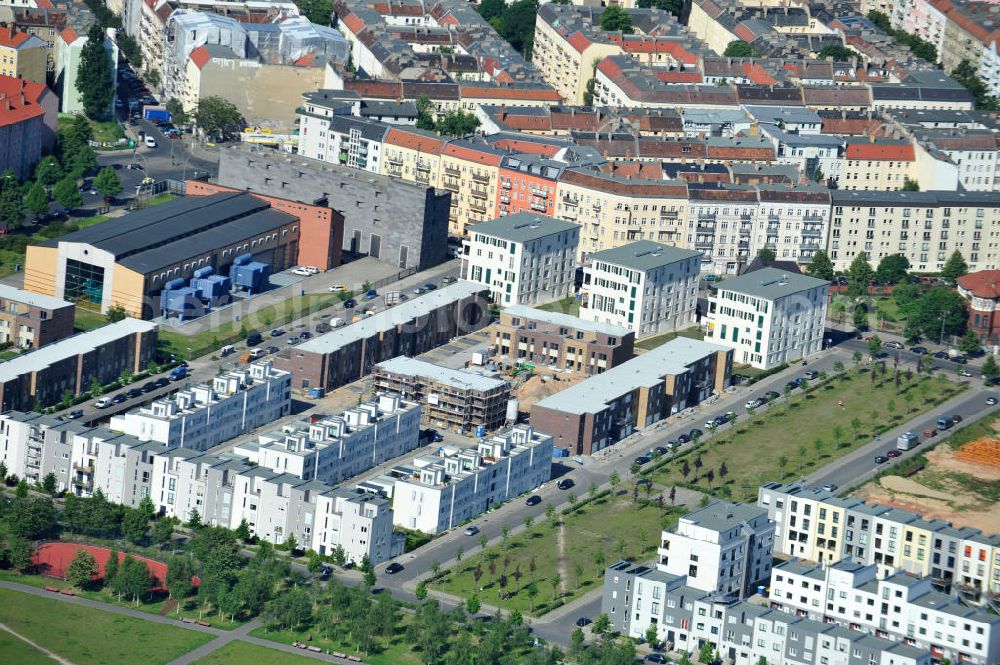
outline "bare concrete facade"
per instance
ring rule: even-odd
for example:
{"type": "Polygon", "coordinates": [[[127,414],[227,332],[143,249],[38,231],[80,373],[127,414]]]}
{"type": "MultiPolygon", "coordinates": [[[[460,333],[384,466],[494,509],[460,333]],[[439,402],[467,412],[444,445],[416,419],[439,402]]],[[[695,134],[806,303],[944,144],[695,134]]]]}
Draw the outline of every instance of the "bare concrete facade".
{"type": "Polygon", "coordinates": [[[302,90],[314,90],[323,86],[324,68],[264,64],[247,60],[213,58],[206,63],[200,72],[199,100],[209,96],[219,96],[233,103],[250,126],[264,125],[281,133],[288,133],[297,126],[296,108],[301,104],[302,90]]]}
{"type": "Polygon", "coordinates": [[[288,155],[279,151],[256,146],[239,145],[221,151],[218,180],[221,185],[315,205],[324,205],[342,213],[344,217],[344,251],[373,257],[400,269],[424,270],[444,262],[447,256],[448,218],[450,206],[450,193],[388,177],[303,157],[288,155]]]}

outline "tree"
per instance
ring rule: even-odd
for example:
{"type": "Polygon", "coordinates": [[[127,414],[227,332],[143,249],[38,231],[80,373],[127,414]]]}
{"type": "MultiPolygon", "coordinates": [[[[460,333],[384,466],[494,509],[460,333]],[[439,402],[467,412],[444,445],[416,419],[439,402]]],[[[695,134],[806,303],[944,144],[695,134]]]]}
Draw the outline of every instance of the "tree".
{"type": "Polygon", "coordinates": [[[202,527],[201,517],[199,511],[196,509],[192,509],[189,516],[186,526],[191,529],[197,529],[202,527]]]}
{"type": "Polygon", "coordinates": [[[757,53],[748,42],[740,40],[734,40],[728,44],[723,54],[724,57],[749,58],[757,57],[757,53]]]}
{"type": "Polygon", "coordinates": [[[909,334],[918,333],[928,338],[942,340],[942,335],[960,335],[964,333],[968,319],[965,299],[956,292],[945,286],[936,286],[929,289],[917,300],[906,308],[907,320],[907,330],[909,334]]]}
{"type": "Polygon", "coordinates": [[[910,264],[907,258],[902,254],[890,254],[881,259],[879,263],[874,277],[881,282],[886,282],[894,284],[906,279],[910,264]]]}
{"type": "Polygon", "coordinates": [[[330,0],[295,0],[295,3],[302,13],[313,23],[324,26],[330,26],[332,17],[332,4],[330,0]]]}
{"type": "Polygon", "coordinates": [[[57,183],[53,190],[53,195],[58,202],[63,206],[67,208],[72,208],[81,206],[83,202],[82,196],[78,190],[75,178],[67,177],[57,183]]]}
{"type": "Polygon", "coordinates": [[[7,533],[11,536],[34,540],[50,532],[56,524],[56,512],[52,500],[46,497],[22,497],[18,496],[11,502],[4,515],[4,521],[7,533]]]}
{"type": "Polygon", "coordinates": [[[427,95],[421,95],[416,100],[415,104],[418,113],[417,128],[429,131],[436,131],[436,124],[434,118],[434,104],[427,95]]]}
{"type": "Polygon", "coordinates": [[[6,480],[8,469],[5,463],[0,459],[0,484],[6,480]]]}
{"type": "Polygon", "coordinates": [[[98,567],[95,558],[85,548],[81,547],[76,552],[67,568],[66,579],[74,586],[81,589],[87,589],[91,587],[97,575],[98,567]]]}
{"type": "Polygon", "coordinates": [[[153,542],[161,546],[171,542],[174,529],[173,521],[169,518],[163,517],[153,523],[150,536],[153,542]]]}
{"type": "Polygon", "coordinates": [[[954,281],[960,277],[968,273],[968,266],[964,258],[959,250],[955,250],[950,256],[947,261],[941,272],[941,276],[947,280],[954,281]]]}
{"type": "Polygon", "coordinates": [[[979,341],[975,333],[971,330],[967,330],[959,341],[958,346],[959,350],[966,354],[974,353],[978,351],[980,347],[979,341]]]}
{"type": "Polygon", "coordinates": [[[57,479],[54,473],[50,472],[44,476],[42,483],[42,488],[48,495],[54,495],[57,490],[57,479]]]}
{"type": "Polygon", "coordinates": [[[199,101],[194,118],[197,125],[207,136],[226,136],[244,126],[243,118],[234,104],[218,96],[208,96],[199,101]]]}
{"type": "Polygon", "coordinates": [[[982,367],[982,374],[990,378],[1000,375],[1000,368],[993,354],[987,354],[982,367]]]}
{"type": "Polygon", "coordinates": [[[611,627],[610,619],[606,613],[600,613],[595,619],[592,625],[592,633],[599,635],[603,635],[609,632],[611,627]]]}
{"type": "Polygon", "coordinates": [[[976,107],[983,110],[997,110],[1000,105],[996,97],[989,93],[989,85],[980,77],[976,68],[968,59],[962,59],[951,73],[951,77],[970,92],[976,101],[976,107]]]}
{"type": "Polygon", "coordinates": [[[533,46],[535,24],[538,7],[537,0],[518,0],[506,6],[501,16],[497,17],[499,26],[498,33],[510,44],[523,55],[525,59],[530,60],[533,46]]]}
{"type": "Polygon", "coordinates": [[[101,170],[93,182],[93,187],[105,197],[112,197],[122,192],[123,188],[116,172],[113,167],[109,166],[101,170]]]}
{"type": "Polygon", "coordinates": [[[698,661],[699,663],[707,664],[707,665],[715,662],[714,654],[715,648],[714,643],[707,641],[700,647],[698,661]]]}
{"type": "Polygon", "coordinates": [[[472,133],[481,125],[477,117],[472,113],[459,110],[450,110],[435,123],[434,128],[438,133],[448,136],[457,137],[472,133]]]}
{"type": "Polygon", "coordinates": [[[149,85],[151,89],[156,89],[160,87],[161,79],[160,72],[156,69],[148,69],[145,74],[145,82],[149,85]]]}
{"type": "Polygon", "coordinates": [[[467,614],[474,615],[478,613],[481,605],[478,595],[474,594],[466,599],[465,607],[467,614]]]}
{"type": "Polygon", "coordinates": [[[41,182],[35,182],[30,187],[24,197],[23,201],[24,205],[29,211],[35,215],[36,220],[48,210],[48,196],[44,186],[41,182]]]}
{"type": "Polygon", "coordinates": [[[53,155],[47,155],[40,160],[36,166],[34,175],[36,182],[41,184],[46,187],[50,187],[56,184],[63,177],[63,173],[58,161],[53,155]]]}
{"type": "Polygon", "coordinates": [[[375,573],[374,569],[369,567],[367,570],[363,570],[363,583],[366,588],[370,590],[374,588],[377,581],[376,573],[375,573]]]}
{"type": "Polygon", "coordinates": [[[600,25],[602,30],[610,32],[621,32],[624,34],[631,34],[633,30],[631,18],[627,11],[616,5],[608,5],[601,14],[600,19],[600,25]]]}
{"type": "Polygon", "coordinates": [[[145,540],[148,534],[149,528],[148,520],[144,514],[137,510],[127,509],[124,516],[122,524],[123,535],[132,543],[140,543],[145,540]]]}
{"type": "Polygon", "coordinates": [[[307,592],[300,587],[294,587],[284,593],[280,594],[266,604],[263,615],[265,619],[269,624],[278,626],[284,629],[293,630],[307,625],[312,617],[312,602],[307,592]]]}
{"type": "Polygon", "coordinates": [[[247,520],[243,518],[235,531],[235,535],[241,540],[246,543],[252,540],[252,535],[247,520]]]}
{"type": "Polygon", "coordinates": [[[113,580],[117,577],[120,569],[119,564],[119,554],[118,550],[113,548],[110,553],[104,568],[103,582],[105,586],[110,588],[113,580]]]}
{"type": "Polygon", "coordinates": [[[876,335],[872,335],[868,340],[868,348],[870,356],[875,356],[881,350],[882,344],[880,337],[876,335]]]}
{"type": "Polygon", "coordinates": [[[905,177],[903,185],[901,189],[903,191],[920,192],[920,187],[919,182],[908,177],[905,177]]]}
{"type": "Polygon", "coordinates": [[[173,123],[177,125],[186,125],[189,121],[188,114],[184,111],[182,102],[175,98],[170,98],[165,105],[166,109],[170,115],[170,118],[173,123]]]}
{"type": "Polygon", "coordinates": [[[766,263],[772,263],[778,258],[773,249],[769,249],[766,247],[761,247],[757,254],[757,258],[766,263]]]}
{"type": "Polygon", "coordinates": [[[827,59],[844,62],[858,57],[858,53],[852,49],[844,46],[832,44],[821,49],[817,54],[820,59],[827,59]]]}
{"type": "Polygon", "coordinates": [[[17,536],[11,536],[7,538],[8,560],[11,566],[18,571],[22,571],[28,568],[32,565],[35,548],[33,544],[27,539],[17,536]]]}
{"type": "Polygon", "coordinates": [[[678,18],[681,17],[683,6],[682,0],[639,0],[635,5],[639,8],[654,8],[666,11],[678,18]]]}
{"type": "Polygon", "coordinates": [[[847,292],[850,297],[857,297],[866,294],[870,282],[874,277],[874,273],[868,261],[867,256],[864,252],[859,252],[852,261],[846,273],[848,281],[848,290],[847,292]]]}
{"type": "Polygon", "coordinates": [[[647,628],[644,636],[647,642],[651,647],[655,647],[658,642],[658,633],[657,629],[656,624],[650,624],[647,628]]]}
{"type": "Polygon", "coordinates": [[[116,577],[120,580],[119,584],[120,594],[130,597],[138,604],[140,599],[149,587],[150,581],[149,571],[145,563],[139,560],[126,556],[120,567],[120,574],[116,577]]]}
{"type": "Polygon", "coordinates": [[[110,118],[115,89],[111,56],[105,48],[105,34],[100,23],[95,22],[88,31],[87,40],[80,52],[80,63],[75,84],[76,91],[80,94],[80,99],[87,117],[93,120],[105,120],[110,118]]]}

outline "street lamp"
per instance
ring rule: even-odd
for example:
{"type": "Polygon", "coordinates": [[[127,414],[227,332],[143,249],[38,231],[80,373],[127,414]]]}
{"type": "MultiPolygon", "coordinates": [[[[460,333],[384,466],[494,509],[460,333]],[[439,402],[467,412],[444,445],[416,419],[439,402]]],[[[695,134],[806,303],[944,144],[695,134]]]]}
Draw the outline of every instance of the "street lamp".
{"type": "Polygon", "coordinates": [[[188,347],[186,348],[188,357],[188,361],[191,361],[192,359],[192,348],[190,347],[188,347]]]}

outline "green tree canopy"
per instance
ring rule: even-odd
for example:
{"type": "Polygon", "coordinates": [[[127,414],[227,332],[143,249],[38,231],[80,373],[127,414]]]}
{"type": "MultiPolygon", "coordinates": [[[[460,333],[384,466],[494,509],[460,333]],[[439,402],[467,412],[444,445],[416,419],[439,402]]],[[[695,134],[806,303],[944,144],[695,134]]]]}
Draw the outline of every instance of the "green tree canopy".
{"type": "Polygon", "coordinates": [[[817,54],[820,59],[827,59],[844,62],[852,59],[858,57],[858,53],[851,48],[840,45],[828,45],[821,49],[817,54]]]}
{"type": "Polygon", "coordinates": [[[619,6],[612,4],[605,8],[600,17],[600,25],[602,30],[609,31],[619,31],[625,34],[632,34],[633,28],[631,18],[627,11],[619,6]]]}
{"type": "Polygon", "coordinates": [[[682,0],[638,0],[636,6],[639,8],[654,8],[666,11],[678,18],[680,18],[682,12],[683,6],[682,0]]]}
{"type": "Polygon", "coordinates": [[[752,58],[758,55],[749,43],[741,40],[734,40],[728,44],[723,54],[726,57],[752,58]]]}
{"type": "Polygon", "coordinates": [[[968,90],[975,99],[977,108],[988,110],[1000,110],[1000,103],[997,98],[989,93],[989,87],[981,77],[973,64],[967,59],[962,59],[951,73],[951,77],[957,82],[968,90]]]}
{"type": "Polygon", "coordinates": [[[834,280],[834,267],[827,253],[823,250],[818,250],[813,256],[812,260],[808,266],[807,272],[812,276],[829,281],[834,280]]]}
{"type": "Polygon", "coordinates": [[[537,0],[518,0],[506,6],[501,16],[497,17],[499,21],[499,34],[528,60],[530,61],[533,45],[535,25],[538,8],[537,0]]]}
{"type": "Polygon", "coordinates": [[[76,180],[71,178],[65,178],[56,184],[53,190],[53,194],[56,200],[62,205],[67,208],[72,208],[80,206],[83,202],[81,194],[78,190],[76,180]]]}
{"type": "Polygon", "coordinates": [[[67,569],[66,578],[72,585],[82,589],[86,589],[92,586],[98,572],[98,567],[95,558],[85,548],[81,547],[74,555],[67,569]]]}
{"type": "Polygon", "coordinates": [[[902,191],[920,192],[920,187],[919,182],[906,176],[902,187],[902,191]]]}
{"type": "Polygon", "coordinates": [[[194,117],[199,128],[208,136],[226,135],[240,131],[245,124],[241,114],[234,104],[218,96],[209,96],[200,100],[194,117]]]}
{"type": "Polygon", "coordinates": [[[480,122],[473,113],[457,110],[450,110],[435,123],[435,130],[439,133],[448,136],[462,136],[474,132],[479,126],[480,122]]]}
{"type": "Polygon", "coordinates": [[[887,282],[895,284],[906,278],[910,265],[908,259],[902,254],[890,254],[881,259],[879,263],[874,277],[881,282],[887,282]]]}
{"type": "Polygon", "coordinates": [[[63,176],[62,169],[57,159],[52,155],[47,155],[40,160],[35,168],[35,180],[45,186],[51,186],[57,183],[63,176]]]}
{"type": "Polygon", "coordinates": [[[176,98],[171,98],[166,102],[165,106],[174,124],[181,125],[187,124],[189,120],[188,114],[184,111],[182,102],[176,98]]]}
{"type": "Polygon", "coordinates": [[[756,256],[766,263],[770,263],[776,260],[776,256],[775,251],[765,247],[760,249],[756,256]]]}
{"type": "Polygon", "coordinates": [[[48,196],[44,186],[41,182],[35,182],[30,187],[24,197],[24,204],[27,209],[36,216],[36,219],[48,210],[48,196]]]}
{"type": "Polygon", "coordinates": [[[330,0],[295,0],[296,5],[304,15],[308,18],[310,22],[325,26],[330,26],[332,17],[332,4],[330,0]]]}
{"type": "Polygon", "coordinates": [[[968,266],[963,256],[959,250],[955,250],[949,257],[941,272],[941,276],[947,280],[954,281],[960,277],[968,273],[968,266]]]}
{"type": "Polygon", "coordinates": [[[867,255],[863,252],[859,252],[850,265],[846,273],[848,281],[848,295],[852,297],[857,297],[866,294],[870,282],[874,277],[875,273],[868,261],[867,255]]]}
{"type": "Polygon", "coordinates": [[[100,23],[95,23],[90,28],[86,42],[81,50],[78,74],[75,83],[76,90],[79,94],[86,116],[95,120],[104,120],[110,118],[115,87],[111,56],[105,48],[105,35],[100,23]]]}
{"type": "Polygon", "coordinates": [[[964,298],[956,292],[944,286],[936,286],[929,289],[904,309],[907,319],[908,333],[918,332],[929,339],[937,340],[943,335],[963,335],[967,323],[968,315],[964,298]]]}
{"type": "Polygon", "coordinates": [[[101,170],[97,177],[93,180],[93,187],[105,197],[111,197],[122,192],[123,188],[116,172],[113,167],[109,166],[101,170]]]}

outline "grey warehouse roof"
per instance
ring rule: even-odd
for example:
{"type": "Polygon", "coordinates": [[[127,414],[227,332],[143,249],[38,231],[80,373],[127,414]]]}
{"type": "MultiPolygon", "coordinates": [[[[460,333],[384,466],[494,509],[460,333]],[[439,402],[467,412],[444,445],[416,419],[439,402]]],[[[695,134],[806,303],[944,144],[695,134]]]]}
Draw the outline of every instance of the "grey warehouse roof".
{"type": "Polygon", "coordinates": [[[292,223],[296,219],[292,215],[272,209],[266,201],[242,192],[233,192],[200,197],[184,197],[156,207],[128,214],[112,222],[97,225],[45,242],[45,246],[56,247],[63,243],[89,244],[115,256],[115,260],[125,266],[141,272],[147,272],[231,243],[236,240],[292,223]]]}
{"type": "Polygon", "coordinates": [[[42,370],[61,360],[92,351],[98,347],[134,333],[143,333],[157,329],[156,323],[130,318],[124,319],[53,343],[0,364],[0,383],[11,381],[22,375],[42,370]]]}
{"type": "Polygon", "coordinates": [[[396,326],[405,324],[436,309],[477,294],[485,289],[482,285],[464,280],[460,280],[455,283],[401,303],[357,322],[335,329],[330,332],[293,347],[290,352],[307,352],[321,354],[332,353],[349,344],[395,328],[396,326]]]}
{"type": "Polygon", "coordinates": [[[430,378],[439,383],[459,388],[486,392],[500,388],[505,385],[505,381],[442,366],[406,356],[400,356],[377,364],[376,367],[393,373],[430,378]]]}
{"type": "Polygon", "coordinates": [[[603,333],[608,335],[621,337],[632,333],[631,330],[610,324],[585,320],[574,316],[558,312],[533,308],[525,305],[517,304],[503,309],[504,313],[525,318],[584,331],[603,333]]]}
{"type": "Polygon", "coordinates": [[[527,242],[562,232],[580,228],[580,226],[566,221],[532,213],[521,212],[499,218],[495,220],[474,225],[468,228],[470,233],[480,233],[514,242],[527,242]]]}
{"type": "Polygon", "coordinates": [[[699,340],[685,338],[677,338],[611,369],[587,379],[538,402],[538,406],[573,414],[595,413],[604,409],[609,402],[639,387],[652,387],[662,382],[664,376],[684,374],[689,365],[711,354],[728,350],[724,347],[699,340]]]}
{"type": "Polygon", "coordinates": [[[589,256],[591,261],[601,261],[642,272],[653,270],[667,265],[702,256],[701,252],[677,248],[673,246],[665,245],[649,240],[640,240],[628,244],[594,253],[589,256]]]}
{"type": "Polygon", "coordinates": [[[732,279],[727,279],[718,284],[718,290],[723,291],[733,291],[766,299],[773,300],[806,290],[828,285],[827,281],[804,275],[784,272],[775,268],[768,268],[753,271],[732,279]]]}

